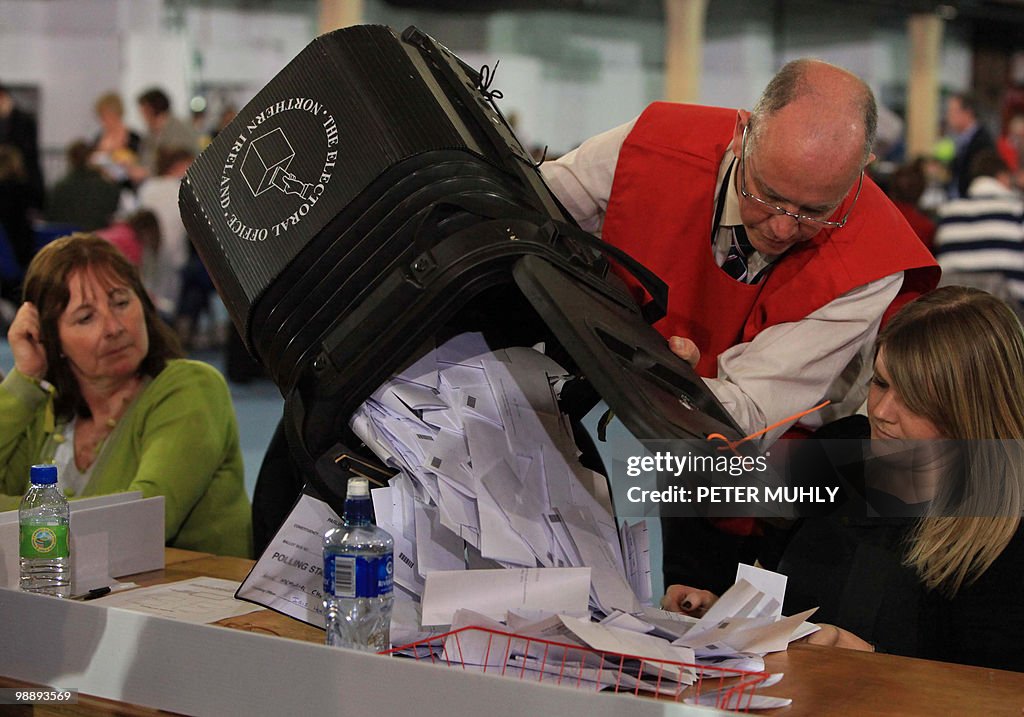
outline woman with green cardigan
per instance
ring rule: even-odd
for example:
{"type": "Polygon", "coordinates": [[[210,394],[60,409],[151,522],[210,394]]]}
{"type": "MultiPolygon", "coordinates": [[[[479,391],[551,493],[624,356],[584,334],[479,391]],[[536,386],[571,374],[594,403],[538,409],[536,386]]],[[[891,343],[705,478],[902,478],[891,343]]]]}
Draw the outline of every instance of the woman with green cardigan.
{"type": "Polygon", "coordinates": [[[0,494],[0,508],[13,508],[27,488],[30,464],[56,463],[61,487],[70,498],[138,490],[146,497],[163,495],[166,509],[165,536],[169,546],[224,555],[251,557],[251,510],[245,491],[237,422],[224,378],[209,364],[183,359],[175,335],[158,317],[134,267],[109,243],[94,235],[74,234],[46,245],[31,262],[24,283],[24,300],[7,334],[16,366],[0,385],[0,494]]]}

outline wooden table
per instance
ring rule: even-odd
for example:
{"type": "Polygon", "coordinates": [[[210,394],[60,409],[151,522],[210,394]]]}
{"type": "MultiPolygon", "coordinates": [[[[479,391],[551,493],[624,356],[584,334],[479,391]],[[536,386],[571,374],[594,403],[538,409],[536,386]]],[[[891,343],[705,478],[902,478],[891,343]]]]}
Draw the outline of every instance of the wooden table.
{"type": "MultiPolygon", "coordinates": [[[[768,671],[786,673],[783,681],[763,693],[793,698],[792,706],[759,714],[786,716],[835,714],[868,715],[1022,715],[1024,711],[1024,673],[1018,673],[809,645],[794,645],[786,652],[770,654],[765,660],[768,671]]],[[[209,576],[241,581],[248,573],[253,561],[167,549],[166,568],[130,578],[143,586],[202,576],[209,576]]],[[[256,609],[251,613],[217,622],[224,627],[322,644],[323,631],[266,609],[256,609]]],[[[10,714],[61,715],[128,715],[149,716],[167,713],[80,694],[77,706],[6,707],[10,714]]],[[[19,686],[25,684],[0,677],[0,686],[19,686]]]]}
{"type": "Polygon", "coordinates": [[[807,645],[792,645],[788,651],[767,655],[766,670],[785,673],[785,678],[776,686],[766,689],[763,693],[793,698],[792,707],[762,714],[799,715],[847,714],[852,715],[979,715],[1011,715],[1018,717],[1024,712],[1024,673],[1011,672],[895,656],[807,645]]]}

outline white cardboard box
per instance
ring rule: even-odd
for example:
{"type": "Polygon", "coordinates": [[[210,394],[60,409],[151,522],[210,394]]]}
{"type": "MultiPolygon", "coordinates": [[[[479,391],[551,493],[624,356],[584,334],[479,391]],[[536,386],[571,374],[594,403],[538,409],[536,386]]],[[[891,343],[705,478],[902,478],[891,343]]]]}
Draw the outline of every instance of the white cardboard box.
{"type": "MultiPolygon", "coordinates": [[[[164,498],[160,496],[144,499],[136,491],[71,501],[71,518],[72,594],[80,594],[94,588],[109,586],[113,578],[164,568],[164,498]]],[[[19,579],[18,516],[15,510],[0,512],[0,585],[15,588],[19,579]]]]}

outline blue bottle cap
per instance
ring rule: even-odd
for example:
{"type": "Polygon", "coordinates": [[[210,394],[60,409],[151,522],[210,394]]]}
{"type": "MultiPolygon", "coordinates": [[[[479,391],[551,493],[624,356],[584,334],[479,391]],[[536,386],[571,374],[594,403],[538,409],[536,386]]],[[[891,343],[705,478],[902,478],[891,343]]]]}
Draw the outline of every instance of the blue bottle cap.
{"type": "Polygon", "coordinates": [[[33,485],[49,485],[57,483],[57,467],[52,464],[31,465],[30,472],[30,480],[33,485]]]}

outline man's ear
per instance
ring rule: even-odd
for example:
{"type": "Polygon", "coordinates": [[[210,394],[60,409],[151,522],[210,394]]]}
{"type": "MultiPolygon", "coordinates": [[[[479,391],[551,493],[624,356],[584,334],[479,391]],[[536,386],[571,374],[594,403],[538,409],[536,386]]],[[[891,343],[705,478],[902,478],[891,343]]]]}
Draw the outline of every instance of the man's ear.
{"type": "Polygon", "coordinates": [[[741,154],[743,133],[749,121],[751,112],[741,109],[737,111],[736,122],[734,128],[734,134],[731,147],[735,157],[739,159],[741,154]]]}

